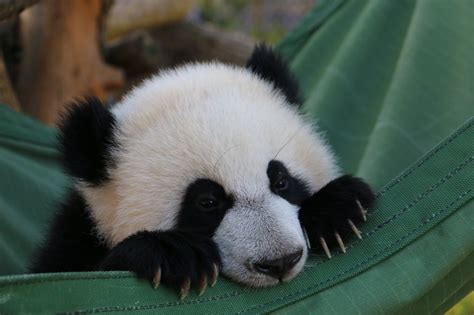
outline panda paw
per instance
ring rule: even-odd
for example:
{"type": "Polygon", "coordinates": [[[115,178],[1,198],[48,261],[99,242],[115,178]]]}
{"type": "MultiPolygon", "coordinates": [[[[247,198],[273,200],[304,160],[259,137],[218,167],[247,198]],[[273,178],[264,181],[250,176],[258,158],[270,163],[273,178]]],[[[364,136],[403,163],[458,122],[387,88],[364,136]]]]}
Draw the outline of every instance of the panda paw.
{"type": "Polygon", "coordinates": [[[304,202],[299,213],[300,221],[305,229],[307,238],[312,248],[322,248],[328,257],[331,258],[331,254],[330,249],[338,246],[345,254],[346,250],[343,240],[353,234],[362,239],[361,233],[356,226],[361,223],[367,220],[367,209],[372,205],[375,198],[374,194],[368,184],[358,178],[348,175],[344,175],[330,182],[304,202]]]}
{"type": "Polygon", "coordinates": [[[199,234],[186,231],[171,231],[159,232],[141,231],[127,238],[114,247],[99,266],[99,270],[121,270],[132,271],[139,277],[148,280],[155,289],[162,283],[177,290],[182,300],[187,296],[191,288],[196,288],[199,295],[203,294],[208,285],[212,287],[216,283],[219,271],[220,259],[217,247],[211,238],[199,234]]]}

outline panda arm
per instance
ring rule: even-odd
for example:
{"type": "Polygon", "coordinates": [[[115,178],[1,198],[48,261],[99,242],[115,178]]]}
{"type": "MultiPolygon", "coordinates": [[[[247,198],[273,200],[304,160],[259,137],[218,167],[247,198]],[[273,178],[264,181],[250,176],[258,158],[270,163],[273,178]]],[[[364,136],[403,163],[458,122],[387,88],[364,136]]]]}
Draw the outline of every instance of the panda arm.
{"type": "Polygon", "coordinates": [[[313,248],[323,248],[330,259],[331,255],[329,249],[330,247],[339,246],[345,253],[345,247],[342,239],[353,233],[360,238],[362,237],[356,226],[366,220],[366,213],[368,208],[373,204],[375,197],[369,185],[359,178],[348,175],[345,175],[333,180],[306,200],[303,203],[299,213],[300,220],[306,231],[309,241],[313,248]]]}
{"type": "Polygon", "coordinates": [[[202,234],[178,229],[167,231],[142,231],[130,236],[115,246],[98,266],[100,270],[121,270],[132,271],[139,277],[150,281],[155,288],[161,283],[163,283],[178,290],[182,299],[188,294],[190,287],[196,287],[201,295],[209,283],[212,287],[215,283],[218,275],[218,265],[220,265],[220,259],[217,247],[212,239],[202,234]]]}
{"type": "Polygon", "coordinates": [[[162,283],[180,290],[181,298],[186,295],[191,286],[196,287],[201,294],[209,284],[213,285],[217,280],[220,258],[217,247],[210,237],[187,230],[177,230],[158,232],[142,231],[132,235],[110,249],[97,237],[94,224],[89,215],[88,208],[79,193],[73,191],[54,218],[46,240],[34,257],[29,269],[32,273],[105,270],[122,270],[131,271],[151,282],[155,287],[162,283]]]}

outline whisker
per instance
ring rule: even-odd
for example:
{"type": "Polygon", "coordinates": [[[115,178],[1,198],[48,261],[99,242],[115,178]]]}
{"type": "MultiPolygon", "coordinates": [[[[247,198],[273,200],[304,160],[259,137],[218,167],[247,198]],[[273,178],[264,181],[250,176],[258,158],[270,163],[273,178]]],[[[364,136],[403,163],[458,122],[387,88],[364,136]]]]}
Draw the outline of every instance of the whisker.
{"type": "Polygon", "coordinates": [[[274,159],[278,158],[277,157],[284,148],[293,140],[298,133],[303,127],[299,127],[290,137],[280,148],[277,152],[273,158],[274,159]]]}
{"type": "Polygon", "coordinates": [[[237,144],[232,146],[231,146],[224,151],[219,157],[216,161],[214,165],[213,166],[213,172],[215,172],[217,166],[220,161],[228,152],[234,148],[240,146],[237,144]]]}

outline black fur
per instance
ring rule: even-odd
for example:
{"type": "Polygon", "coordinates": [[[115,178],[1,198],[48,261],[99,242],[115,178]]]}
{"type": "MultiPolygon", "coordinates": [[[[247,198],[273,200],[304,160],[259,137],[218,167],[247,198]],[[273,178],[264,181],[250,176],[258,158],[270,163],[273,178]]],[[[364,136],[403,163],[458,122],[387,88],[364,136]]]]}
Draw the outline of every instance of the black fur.
{"type": "Polygon", "coordinates": [[[68,201],[61,207],[60,211],[56,216],[50,228],[48,236],[44,244],[37,253],[29,270],[34,273],[54,272],[77,271],[88,271],[95,270],[100,259],[104,257],[108,250],[105,245],[100,242],[96,236],[94,229],[94,225],[90,217],[83,199],[78,193],[72,192],[69,197],[68,201]]]}
{"type": "Polygon", "coordinates": [[[296,104],[300,105],[302,102],[299,92],[297,80],[290,71],[286,62],[278,55],[274,53],[272,49],[261,43],[260,45],[256,46],[250,58],[247,63],[246,67],[263,79],[273,84],[273,88],[280,90],[285,95],[288,102],[292,104],[296,104]]]}
{"type": "Polygon", "coordinates": [[[203,235],[183,230],[172,230],[174,231],[155,232],[143,231],[135,234],[127,238],[114,247],[100,265],[99,269],[106,270],[123,270],[132,271],[140,277],[152,282],[158,270],[161,269],[161,282],[171,287],[179,290],[188,277],[191,282],[191,286],[198,287],[204,275],[208,279],[212,279],[213,264],[220,265],[220,258],[216,244],[210,238],[203,235]]]}
{"type": "Polygon", "coordinates": [[[98,100],[94,98],[88,98],[82,103],[74,105],[62,121],[60,127],[61,132],[60,139],[61,149],[64,166],[67,172],[74,177],[97,186],[108,179],[108,169],[113,163],[110,151],[118,146],[113,137],[113,133],[115,126],[115,119],[112,113],[98,100]]]}
{"type": "Polygon", "coordinates": [[[301,206],[304,200],[308,199],[310,197],[310,193],[308,187],[302,180],[292,176],[282,162],[275,160],[269,162],[267,169],[267,174],[270,181],[270,190],[274,193],[280,196],[285,199],[289,202],[293,204],[301,206]],[[284,189],[279,189],[276,185],[280,180],[285,180],[287,183],[287,187],[284,189]]]}
{"type": "Polygon", "coordinates": [[[111,249],[99,240],[94,229],[94,224],[89,215],[89,211],[83,199],[77,192],[73,192],[68,201],[56,216],[49,232],[48,238],[44,244],[38,251],[29,269],[34,273],[106,270],[125,270],[135,272],[139,277],[144,278],[152,282],[155,274],[160,266],[162,274],[162,282],[178,290],[186,278],[190,278],[192,286],[198,286],[204,274],[211,280],[213,270],[212,264],[220,265],[220,258],[216,244],[206,235],[183,229],[161,232],[154,232],[142,231],[130,236],[111,249]]]}
{"type": "Polygon", "coordinates": [[[212,180],[206,179],[199,179],[188,186],[183,200],[178,218],[177,228],[193,230],[209,237],[212,237],[216,229],[219,225],[227,210],[233,206],[233,198],[227,195],[222,186],[212,180]],[[213,200],[215,203],[213,207],[208,208],[204,208],[200,203],[207,200],[213,200]]]}
{"type": "Polygon", "coordinates": [[[352,220],[355,225],[363,221],[360,209],[356,201],[357,199],[365,209],[368,209],[374,201],[375,197],[369,185],[364,182],[360,179],[349,175],[344,175],[330,182],[304,202],[299,213],[299,217],[302,224],[305,227],[313,249],[320,248],[319,237],[324,237],[329,247],[338,245],[333,234],[337,231],[342,238],[354,234],[348,223],[348,219],[352,220]]]}

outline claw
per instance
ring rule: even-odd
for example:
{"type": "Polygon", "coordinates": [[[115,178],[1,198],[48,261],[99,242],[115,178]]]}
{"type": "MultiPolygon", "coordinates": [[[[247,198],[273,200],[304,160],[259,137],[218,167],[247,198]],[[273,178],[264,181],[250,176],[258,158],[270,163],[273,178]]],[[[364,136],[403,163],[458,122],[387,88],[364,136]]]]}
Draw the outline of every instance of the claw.
{"type": "Polygon", "coordinates": [[[161,279],[161,268],[159,267],[153,279],[153,288],[156,289],[159,287],[161,279]]]}
{"type": "Polygon", "coordinates": [[[324,250],[326,254],[329,259],[332,257],[326,242],[324,238],[322,237],[320,237],[320,241],[321,245],[324,250]]]}
{"type": "Polygon", "coordinates": [[[211,276],[211,282],[210,286],[212,287],[216,284],[219,273],[219,270],[217,264],[214,263],[212,267],[214,267],[213,268],[211,276]]]}
{"type": "Polygon", "coordinates": [[[198,290],[198,296],[200,296],[204,293],[206,289],[208,284],[207,279],[207,277],[204,273],[199,283],[198,290]]]}
{"type": "Polygon", "coordinates": [[[303,227],[302,229],[306,244],[308,248],[309,251],[311,248],[311,244],[307,233],[306,228],[303,227]]]}
{"type": "Polygon", "coordinates": [[[341,237],[337,231],[335,233],[335,237],[343,253],[346,253],[346,249],[341,237]]]}
{"type": "Polygon", "coordinates": [[[348,222],[352,230],[357,237],[362,240],[362,237],[361,232],[360,232],[352,221],[353,220],[348,219],[348,222]]]}
{"type": "Polygon", "coordinates": [[[187,278],[183,283],[181,287],[179,295],[180,295],[180,300],[182,300],[186,298],[188,294],[190,289],[190,285],[191,283],[189,278],[187,278]]]}
{"type": "Polygon", "coordinates": [[[366,218],[367,211],[361,204],[359,200],[356,200],[356,202],[360,210],[361,214],[362,217],[364,221],[367,221],[367,216],[366,218]]]}

